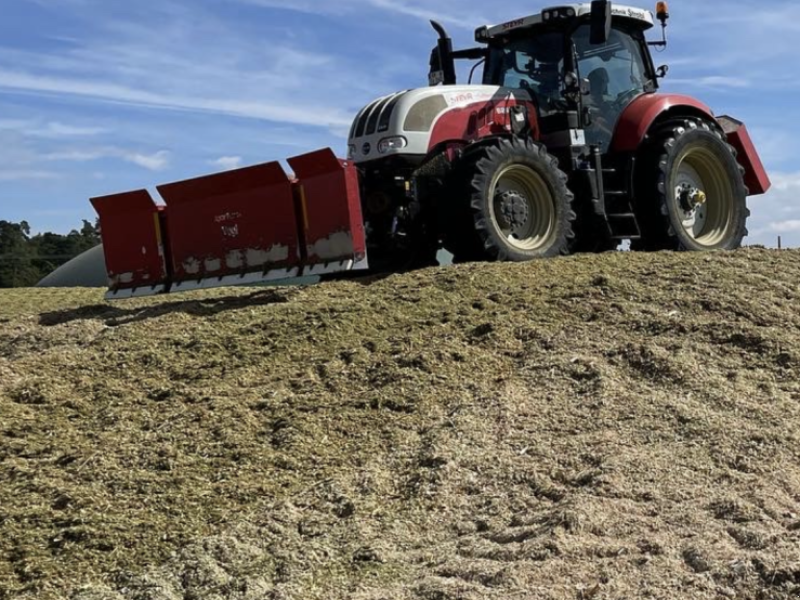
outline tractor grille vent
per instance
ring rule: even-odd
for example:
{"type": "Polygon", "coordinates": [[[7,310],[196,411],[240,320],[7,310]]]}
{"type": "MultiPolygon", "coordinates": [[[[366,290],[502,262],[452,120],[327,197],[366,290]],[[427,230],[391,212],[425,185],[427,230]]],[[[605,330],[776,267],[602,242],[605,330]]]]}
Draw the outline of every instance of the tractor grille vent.
{"type": "Polygon", "coordinates": [[[381,98],[368,105],[357,115],[350,133],[350,139],[356,139],[362,137],[385,132],[389,130],[392,115],[400,99],[406,91],[381,98]]]}

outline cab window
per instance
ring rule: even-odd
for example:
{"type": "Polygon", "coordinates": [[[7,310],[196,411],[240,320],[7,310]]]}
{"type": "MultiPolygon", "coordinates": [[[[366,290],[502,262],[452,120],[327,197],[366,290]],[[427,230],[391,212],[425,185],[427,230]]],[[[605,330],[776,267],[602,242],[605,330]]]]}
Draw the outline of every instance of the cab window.
{"type": "Polygon", "coordinates": [[[590,93],[582,99],[583,106],[588,108],[592,118],[591,123],[586,129],[586,136],[588,144],[599,146],[603,152],[609,148],[618,120],[627,106],[640,95],[654,89],[653,85],[648,76],[643,50],[644,39],[642,31],[628,31],[618,28],[612,29],[607,44],[593,46],[590,42],[590,25],[582,25],[572,34],[579,78],[588,79],[590,86],[590,93]]]}
{"type": "Polygon", "coordinates": [[[505,87],[527,90],[536,100],[541,114],[546,115],[551,112],[555,112],[559,109],[556,105],[561,99],[564,63],[565,35],[560,32],[542,32],[537,34],[503,40],[491,49],[483,83],[505,87]]]}
{"type": "Polygon", "coordinates": [[[641,41],[634,38],[631,34],[619,29],[613,29],[607,44],[599,46],[591,45],[589,41],[590,28],[587,24],[577,30],[573,37],[577,54],[578,68],[580,77],[589,79],[592,84],[593,92],[600,94],[613,101],[638,93],[643,93],[649,89],[650,85],[642,52],[641,41]],[[598,86],[600,90],[593,89],[598,86]]]}

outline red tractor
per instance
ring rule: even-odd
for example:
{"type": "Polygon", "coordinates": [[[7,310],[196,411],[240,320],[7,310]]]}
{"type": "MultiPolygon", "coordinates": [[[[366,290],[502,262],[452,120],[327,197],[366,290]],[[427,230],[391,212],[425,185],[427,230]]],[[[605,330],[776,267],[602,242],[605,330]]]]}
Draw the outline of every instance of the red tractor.
{"type": "Polygon", "coordinates": [[[766,193],[771,184],[744,125],[729,117],[715,117],[710,108],[688,96],[660,94],[657,89],[668,68],[654,66],[649,47],[666,45],[667,4],[659,2],[655,18],[650,12],[597,0],[589,4],[557,6],[538,14],[476,31],[477,48],[456,51],[441,25],[433,24],[441,37],[431,56],[430,87],[397,93],[374,101],[358,113],[350,133],[348,160],[339,160],[329,149],[290,159],[291,178],[277,162],[159,187],[165,206],[156,205],[146,190],[92,200],[100,216],[112,298],[287,278],[302,275],[325,275],[363,269],[389,273],[434,264],[442,247],[458,262],[485,260],[523,261],[572,253],[608,251],[629,239],[634,250],[706,250],[738,248],[747,234],[747,196],[766,193]],[[477,60],[467,85],[456,84],[456,60],[477,60]],[[645,35],[659,20],[663,29],[662,40],[648,42],[645,35]],[[471,83],[482,65],[482,84],[471,83]]]}

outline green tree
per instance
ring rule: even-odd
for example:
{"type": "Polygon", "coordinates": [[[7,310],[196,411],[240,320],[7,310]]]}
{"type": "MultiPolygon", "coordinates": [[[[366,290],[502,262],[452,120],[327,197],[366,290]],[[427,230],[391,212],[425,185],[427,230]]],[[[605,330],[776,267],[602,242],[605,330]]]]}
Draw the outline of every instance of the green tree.
{"type": "Polygon", "coordinates": [[[85,219],[80,230],[72,230],[67,236],[48,232],[34,236],[31,241],[36,256],[34,263],[41,275],[43,277],[73,258],[94,247],[101,242],[98,227],[85,219]]]}
{"type": "Polygon", "coordinates": [[[39,280],[40,270],[33,264],[35,257],[35,252],[30,242],[30,227],[27,222],[15,223],[0,220],[0,288],[24,287],[33,285],[39,280]]]}
{"type": "Polygon", "coordinates": [[[73,230],[66,235],[48,232],[31,236],[30,225],[26,222],[16,223],[0,220],[0,288],[25,287],[33,286],[44,277],[73,258],[94,247],[100,243],[99,224],[84,220],[81,228],[73,230]]]}

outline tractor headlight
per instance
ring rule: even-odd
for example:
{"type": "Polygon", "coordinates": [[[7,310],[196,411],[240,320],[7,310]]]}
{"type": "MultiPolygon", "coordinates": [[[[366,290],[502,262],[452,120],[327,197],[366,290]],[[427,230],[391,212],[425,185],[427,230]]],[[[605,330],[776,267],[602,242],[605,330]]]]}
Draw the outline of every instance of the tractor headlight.
{"type": "Polygon", "coordinates": [[[379,142],[378,149],[379,153],[385,154],[392,150],[404,149],[408,144],[407,138],[400,136],[396,136],[394,137],[384,138],[379,142]]]}

